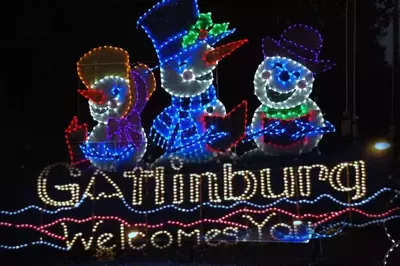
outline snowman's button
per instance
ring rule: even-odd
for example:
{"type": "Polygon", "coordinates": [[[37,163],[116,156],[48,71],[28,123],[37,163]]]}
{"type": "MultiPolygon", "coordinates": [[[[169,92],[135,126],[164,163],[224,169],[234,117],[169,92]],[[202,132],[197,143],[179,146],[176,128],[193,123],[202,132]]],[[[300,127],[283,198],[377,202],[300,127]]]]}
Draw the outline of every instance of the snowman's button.
{"type": "Polygon", "coordinates": [[[206,108],[206,111],[209,113],[213,113],[214,112],[214,108],[211,106],[210,106],[206,108]]]}
{"type": "Polygon", "coordinates": [[[268,71],[264,71],[261,76],[263,79],[269,79],[271,75],[272,74],[268,71]]]}

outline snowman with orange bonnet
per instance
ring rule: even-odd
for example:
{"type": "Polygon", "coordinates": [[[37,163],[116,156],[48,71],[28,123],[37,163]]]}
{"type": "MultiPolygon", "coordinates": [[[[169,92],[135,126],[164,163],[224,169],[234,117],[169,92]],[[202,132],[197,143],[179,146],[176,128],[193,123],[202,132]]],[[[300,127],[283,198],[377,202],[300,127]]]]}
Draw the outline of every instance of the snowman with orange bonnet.
{"type": "Polygon", "coordinates": [[[146,151],[147,140],[145,132],[141,124],[141,112],[155,88],[155,79],[153,74],[145,64],[138,64],[131,70],[128,53],[121,48],[107,46],[97,48],[84,55],[77,64],[79,78],[87,88],[77,91],[89,101],[89,107],[92,118],[98,123],[88,135],[86,124],[78,125],[78,120],[75,116],[66,132],[67,143],[69,147],[72,163],[79,163],[86,159],[97,168],[107,171],[116,171],[129,169],[135,167],[146,151]]]}
{"type": "Polygon", "coordinates": [[[293,25],[284,31],[279,40],[275,40],[269,37],[263,38],[263,48],[264,60],[259,66],[255,74],[254,80],[255,94],[262,103],[255,112],[251,125],[248,129],[248,139],[253,139],[257,145],[259,151],[268,155],[296,155],[309,152],[318,144],[324,133],[333,132],[334,128],[329,122],[324,120],[321,110],[314,101],[309,98],[312,91],[315,75],[330,69],[335,64],[330,61],[318,59],[323,42],[320,33],[311,27],[304,25],[293,25]]]}

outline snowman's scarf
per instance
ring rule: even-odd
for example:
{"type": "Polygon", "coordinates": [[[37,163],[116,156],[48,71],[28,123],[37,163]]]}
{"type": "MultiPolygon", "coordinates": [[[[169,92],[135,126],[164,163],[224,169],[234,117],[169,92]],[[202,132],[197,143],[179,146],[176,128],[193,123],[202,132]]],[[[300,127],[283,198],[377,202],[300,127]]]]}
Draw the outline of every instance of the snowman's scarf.
{"type": "MultiPolygon", "coordinates": [[[[207,107],[209,105],[217,101],[215,86],[211,85],[205,92],[197,96],[184,98],[178,97],[172,97],[172,104],[161,112],[154,121],[150,133],[155,143],[160,147],[167,150],[173,150],[179,147],[183,147],[191,143],[196,139],[201,137],[200,128],[204,126],[200,120],[201,114],[207,107]]],[[[204,152],[205,144],[200,142],[190,146],[190,148],[193,152],[200,153],[204,152]]]]}

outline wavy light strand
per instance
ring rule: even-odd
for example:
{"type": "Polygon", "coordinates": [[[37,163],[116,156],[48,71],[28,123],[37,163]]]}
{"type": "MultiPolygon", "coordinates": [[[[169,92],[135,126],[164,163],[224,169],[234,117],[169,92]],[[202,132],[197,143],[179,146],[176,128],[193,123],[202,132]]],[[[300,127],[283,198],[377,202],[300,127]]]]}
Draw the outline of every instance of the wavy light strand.
{"type": "MultiPolygon", "coordinates": [[[[282,202],[292,204],[315,204],[321,200],[327,198],[340,205],[346,207],[358,207],[366,204],[377,198],[380,195],[386,192],[393,191],[393,189],[389,188],[383,188],[375,193],[369,197],[359,202],[355,203],[349,203],[343,202],[328,194],[323,194],[312,200],[302,200],[296,201],[285,198],[279,199],[271,203],[262,205],[253,203],[248,201],[238,201],[232,204],[228,205],[215,204],[211,202],[204,202],[195,206],[191,208],[182,208],[172,204],[167,205],[153,209],[149,210],[139,210],[130,206],[125,199],[126,198],[121,198],[122,202],[128,210],[137,214],[147,214],[159,212],[171,208],[176,210],[180,212],[194,212],[203,206],[219,209],[230,209],[238,206],[239,205],[248,205],[254,208],[263,209],[272,207],[282,202]]],[[[6,215],[10,216],[17,215],[26,211],[34,209],[45,214],[50,214],[50,215],[59,213],[59,212],[71,210],[77,208],[84,202],[87,197],[83,197],[74,207],[64,207],[54,210],[49,210],[39,207],[35,205],[31,205],[15,211],[0,211],[0,215],[6,215]]]]}
{"type": "Polygon", "coordinates": [[[34,242],[18,245],[13,246],[9,245],[0,245],[0,249],[16,250],[32,246],[43,245],[45,245],[54,248],[64,251],[69,251],[69,249],[64,247],[59,246],[45,241],[36,241],[34,242]]]}
{"type": "MultiPolygon", "coordinates": [[[[129,227],[144,227],[152,229],[155,228],[160,228],[167,225],[176,225],[183,228],[191,227],[203,223],[214,223],[227,225],[234,226],[241,228],[249,228],[245,225],[228,221],[224,221],[220,219],[203,219],[190,223],[184,223],[177,221],[168,221],[161,223],[151,225],[144,223],[140,223],[130,224],[125,220],[119,217],[115,216],[95,216],[84,219],[61,218],[51,223],[37,227],[41,229],[47,228],[62,222],[70,222],[79,224],[84,223],[95,220],[110,220],[117,221],[129,227]]],[[[29,224],[22,224],[25,226],[29,226],[29,224]]]]}
{"type": "Polygon", "coordinates": [[[48,236],[59,240],[65,240],[65,237],[60,236],[49,232],[40,227],[34,225],[28,224],[16,224],[16,225],[9,223],[4,222],[0,222],[0,227],[10,227],[19,228],[17,229],[25,228],[32,229],[48,236]]]}

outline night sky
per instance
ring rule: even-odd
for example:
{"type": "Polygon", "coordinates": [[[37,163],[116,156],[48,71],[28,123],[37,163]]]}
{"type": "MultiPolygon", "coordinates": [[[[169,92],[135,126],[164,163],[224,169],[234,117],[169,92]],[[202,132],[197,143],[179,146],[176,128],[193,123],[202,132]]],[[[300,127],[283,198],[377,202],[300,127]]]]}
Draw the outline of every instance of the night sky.
{"type": "MultiPolygon", "coordinates": [[[[2,208],[15,209],[36,200],[36,179],[43,166],[69,159],[64,133],[73,116],[78,115],[80,122],[87,122],[91,128],[95,123],[90,116],[87,100],[76,92],[84,87],[76,73],[76,63],[82,55],[96,47],[107,45],[121,47],[130,53],[131,62],[142,62],[152,67],[159,63],[150,40],[144,32],[136,27],[137,18],[159,1],[155,0],[41,0],[33,1],[8,1],[0,10],[1,35],[0,39],[1,53],[0,89],[1,93],[0,108],[2,112],[1,129],[3,164],[0,187],[0,200],[3,204],[2,208]]],[[[263,59],[260,40],[267,35],[277,39],[288,26],[298,23],[311,25],[318,29],[325,39],[319,58],[335,61],[337,65],[332,70],[317,75],[311,97],[323,111],[326,119],[336,126],[338,132],[323,138],[322,143],[336,142],[340,137],[341,119],[346,107],[345,0],[280,0],[276,1],[198,0],[201,13],[211,12],[215,23],[229,22],[231,27],[237,31],[219,44],[246,38],[250,41],[221,61],[214,76],[219,98],[228,111],[247,98],[249,106],[248,121],[260,103],[254,94],[253,79],[255,71],[263,59]],[[260,1],[266,6],[260,8],[260,1]]],[[[391,77],[391,70],[385,59],[385,48],[379,45],[380,33],[389,25],[388,21],[381,23],[372,0],[360,0],[357,13],[356,59],[353,63],[353,46],[352,15],[349,16],[349,75],[348,84],[353,85],[352,68],[356,64],[357,113],[360,118],[361,136],[366,139],[383,136],[387,131],[389,125],[391,77]]],[[[142,113],[143,127],[148,131],[154,118],[170,103],[170,97],[161,87],[159,81],[159,71],[156,71],[157,89],[142,113]]],[[[353,248],[349,242],[344,248],[350,252],[353,248]]],[[[369,253],[360,249],[360,256],[369,253]]],[[[361,232],[363,239],[371,236],[361,232]]],[[[337,249],[331,248],[333,257],[337,249]]],[[[375,245],[369,245],[370,249],[376,249],[375,245]]]]}
{"type": "MultiPolygon", "coordinates": [[[[136,20],[158,1],[116,0],[111,1],[87,0],[83,1],[18,1],[2,10],[2,67],[0,83],[2,94],[1,108],[4,115],[2,137],[9,164],[15,166],[23,164],[43,165],[56,161],[66,161],[67,150],[64,144],[64,130],[74,115],[78,115],[81,121],[93,125],[86,101],[75,91],[83,86],[76,74],[76,63],[80,56],[98,46],[109,45],[120,47],[128,51],[132,62],[138,61],[153,66],[157,64],[157,58],[150,40],[142,30],[136,28],[136,20]]],[[[319,29],[324,37],[324,44],[319,59],[329,59],[337,62],[337,67],[316,77],[312,96],[330,121],[340,130],[340,119],[345,108],[345,34],[344,1],[289,1],[267,2],[265,7],[258,7],[258,1],[199,0],[200,12],[211,12],[215,22],[227,22],[238,31],[220,43],[246,38],[250,41],[220,63],[218,69],[218,87],[219,98],[229,110],[244,99],[249,101],[249,120],[260,103],[254,95],[253,80],[254,72],[262,60],[261,39],[265,36],[278,37],[287,26],[296,23],[310,24],[319,29]]],[[[357,79],[357,112],[361,120],[363,135],[378,136],[386,132],[389,120],[390,72],[384,65],[384,49],[372,45],[372,37],[364,32],[376,23],[371,15],[372,1],[363,1],[358,10],[357,79]]],[[[159,85],[143,112],[144,128],[148,130],[152,121],[161,110],[169,104],[169,96],[159,85]]],[[[159,71],[155,73],[159,82],[159,71]]]]}

